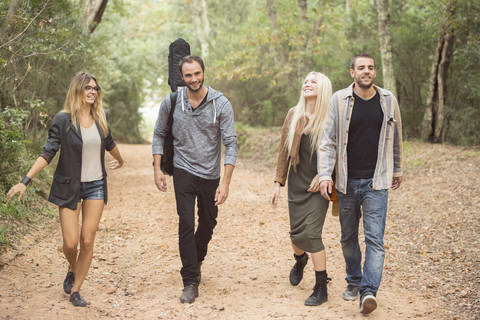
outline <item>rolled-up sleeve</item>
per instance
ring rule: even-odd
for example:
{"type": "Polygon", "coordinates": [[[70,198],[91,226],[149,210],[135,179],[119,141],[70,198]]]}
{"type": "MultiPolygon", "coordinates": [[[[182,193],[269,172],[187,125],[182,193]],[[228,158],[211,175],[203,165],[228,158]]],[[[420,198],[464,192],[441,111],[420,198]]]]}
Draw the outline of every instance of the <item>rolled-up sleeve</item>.
{"type": "Polygon", "coordinates": [[[152,155],[158,154],[163,155],[164,140],[167,134],[167,124],[170,111],[171,108],[170,95],[164,98],[160,106],[158,115],[154,129],[153,133],[152,146],[152,155]]]}
{"type": "Polygon", "coordinates": [[[108,128],[109,132],[105,140],[105,147],[107,151],[110,151],[114,149],[116,145],[116,143],[112,135],[111,136],[110,128],[108,128]]]}
{"type": "Polygon", "coordinates": [[[234,114],[233,109],[231,103],[227,100],[225,104],[222,109],[222,114],[219,120],[220,130],[222,138],[223,143],[225,147],[225,156],[224,165],[229,164],[235,166],[236,164],[238,143],[237,138],[234,121],[234,114]]]}
{"type": "Polygon", "coordinates": [[[394,97],[394,104],[395,116],[396,120],[394,130],[394,142],[393,151],[394,169],[393,176],[398,177],[403,176],[402,162],[403,154],[403,149],[402,126],[402,122],[401,118],[400,109],[397,101],[394,97]]]}
{"type": "Polygon", "coordinates": [[[60,118],[57,114],[54,118],[53,122],[49,129],[48,134],[48,138],[46,143],[43,147],[41,154],[40,152],[40,157],[43,157],[49,164],[55,156],[59,149],[61,141],[60,136],[60,118]]]}
{"type": "Polygon", "coordinates": [[[111,133],[111,130],[109,124],[108,126],[109,121],[109,117],[107,112],[105,112],[106,117],[107,121],[107,125],[108,131],[107,137],[105,139],[105,147],[107,151],[110,151],[114,149],[116,145],[116,143],[111,133]]]}

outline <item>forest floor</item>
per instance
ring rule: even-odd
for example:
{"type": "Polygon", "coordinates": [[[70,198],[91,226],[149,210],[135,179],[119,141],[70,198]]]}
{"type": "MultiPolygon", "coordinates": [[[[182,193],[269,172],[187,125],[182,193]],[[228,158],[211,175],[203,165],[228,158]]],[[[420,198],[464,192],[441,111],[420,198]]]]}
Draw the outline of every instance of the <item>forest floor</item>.
{"type": "MultiPolygon", "coordinates": [[[[171,177],[167,178],[169,190],[161,194],[154,185],[150,145],[120,145],[120,149],[126,161],[124,168],[109,173],[109,199],[98,231],[93,262],[81,293],[90,304],[85,308],[73,308],[61,286],[68,266],[61,250],[62,238],[58,223],[39,226],[13,248],[2,254],[6,264],[0,272],[0,319],[292,319],[361,319],[365,317],[358,312],[358,302],[343,301],[345,267],[339,242],[340,235],[338,218],[329,214],[326,220],[323,237],[327,250],[327,270],[330,278],[328,302],[319,307],[305,307],[303,302],[311,293],[314,282],[314,272],[310,261],[300,286],[292,287],[288,281],[289,272],[294,262],[288,234],[289,228],[286,189],[282,189],[279,208],[272,210],[268,203],[274,172],[274,167],[239,159],[231,184],[229,199],[220,207],[218,222],[202,271],[202,281],[199,287],[200,297],[192,304],[180,304],[179,299],[182,289],[177,233],[177,218],[171,177]]],[[[385,238],[386,258],[382,284],[378,293],[378,308],[368,319],[480,319],[480,154],[478,150],[450,146],[405,142],[405,180],[399,190],[391,191],[385,238]]]]}

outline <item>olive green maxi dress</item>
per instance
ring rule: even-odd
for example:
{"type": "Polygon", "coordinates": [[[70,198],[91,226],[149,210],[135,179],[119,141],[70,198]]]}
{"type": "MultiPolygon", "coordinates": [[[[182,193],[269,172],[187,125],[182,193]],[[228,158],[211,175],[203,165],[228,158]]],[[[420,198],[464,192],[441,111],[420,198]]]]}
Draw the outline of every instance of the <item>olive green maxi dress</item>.
{"type": "Polygon", "coordinates": [[[290,223],[291,228],[290,233],[291,240],[295,246],[304,251],[316,253],[325,249],[324,245],[322,241],[322,231],[329,204],[329,201],[323,198],[320,192],[313,193],[307,192],[313,179],[317,173],[317,156],[315,151],[311,156],[310,135],[302,134],[299,150],[299,156],[300,162],[297,167],[297,173],[290,166],[288,177],[288,199],[290,223]]]}

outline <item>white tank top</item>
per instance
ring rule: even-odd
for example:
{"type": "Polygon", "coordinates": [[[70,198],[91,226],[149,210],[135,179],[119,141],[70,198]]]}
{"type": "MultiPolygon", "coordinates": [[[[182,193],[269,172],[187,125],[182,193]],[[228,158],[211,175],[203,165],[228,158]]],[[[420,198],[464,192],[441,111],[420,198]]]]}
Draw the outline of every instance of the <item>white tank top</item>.
{"type": "Polygon", "coordinates": [[[82,152],[81,182],[88,182],[103,179],[103,173],[101,163],[101,159],[100,155],[101,149],[101,138],[98,131],[95,122],[88,128],[84,128],[80,126],[83,143],[82,152]]]}

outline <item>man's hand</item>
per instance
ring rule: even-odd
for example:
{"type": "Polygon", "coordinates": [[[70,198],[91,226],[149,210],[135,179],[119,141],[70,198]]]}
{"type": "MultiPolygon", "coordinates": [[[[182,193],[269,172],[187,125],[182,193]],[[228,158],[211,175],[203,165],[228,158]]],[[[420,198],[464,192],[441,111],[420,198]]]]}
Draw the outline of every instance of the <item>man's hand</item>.
{"type": "Polygon", "coordinates": [[[223,204],[226,200],[228,196],[229,190],[229,184],[222,181],[216,191],[214,202],[215,200],[215,206],[217,206],[223,204]]]}
{"type": "Polygon", "coordinates": [[[225,170],[223,178],[220,183],[218,188],[217,188],[214,200],[215,202],[215,206],[217,206],[225,202],[228,196],[229,190],[229,186],[232,176],[234,168],[234,166],[230,164],[226,164],[224,168],[225,168],[225,170]]]}
{"type": "Polygon", "coordinates": [[[320,190],[321,194],[325,199],[330,201],[330,195],[332,194],[333,182],[329,180],[325,180],[320,183],[320,190]]]}
{"type": "Polygon", "coordinates": [[[402,182],[403,178],[402,176],[398,177],[393,177],[392,184],[392,190],[395,190],[399,188],[402,182]]]}
{"type": "Polygon", "coordinates": [[[154,177],[155,183],[157,187],[160,191],[165,192],[167,191],[167,185],[166,178],[162,171],[160,169],[156,168],[154,170],[154,177]]]}
{"type": "Polygon", "coordinates": [[[162,171],[161,170],[161,163],[162,155],[158,154],[154,154],[153,157],[154,178],[154,180],[155,184],[160,191],[165,192],[167,191],[167,185],[166,178],[162,171]]]}

